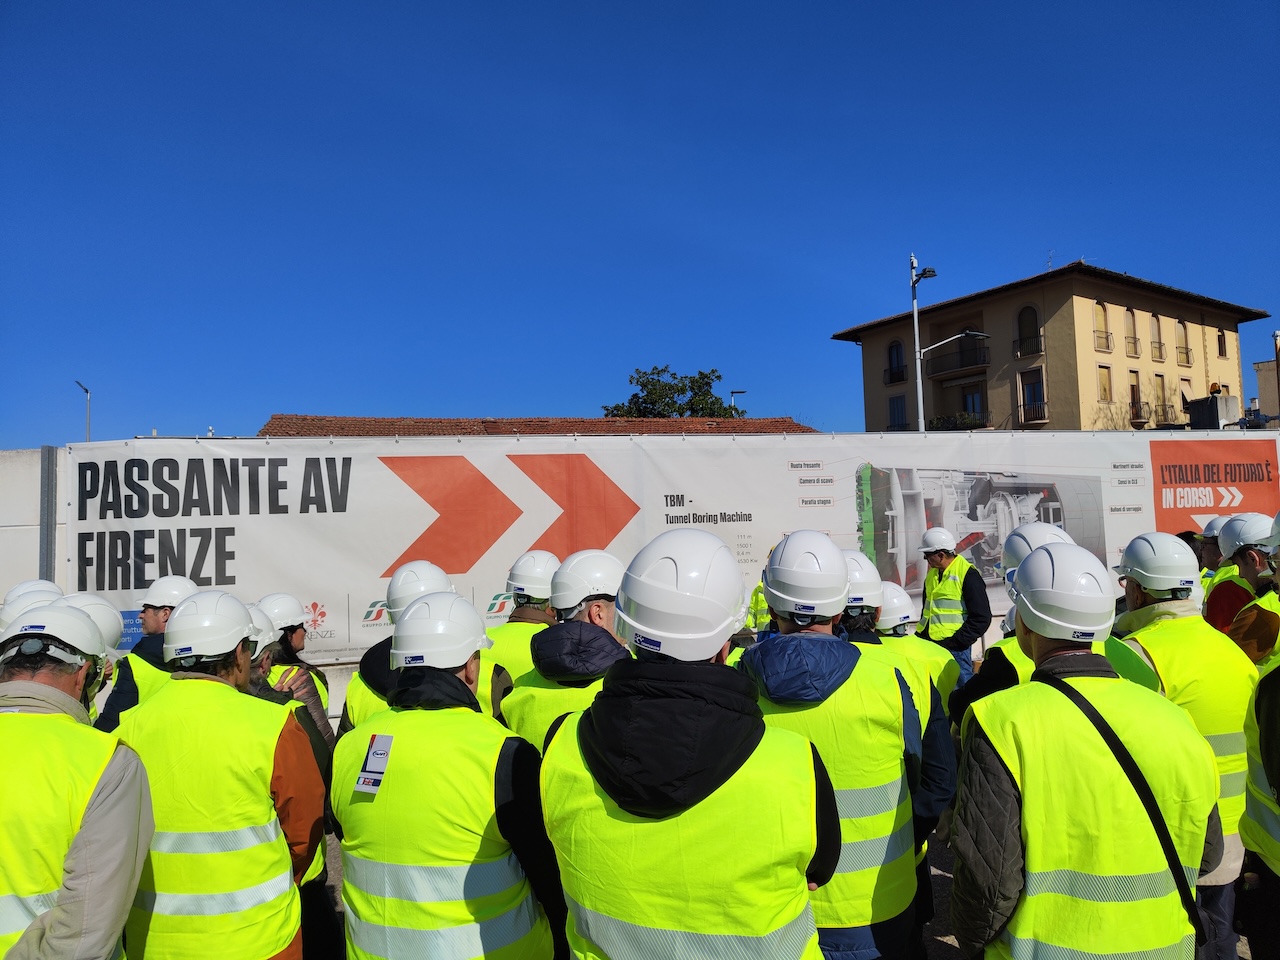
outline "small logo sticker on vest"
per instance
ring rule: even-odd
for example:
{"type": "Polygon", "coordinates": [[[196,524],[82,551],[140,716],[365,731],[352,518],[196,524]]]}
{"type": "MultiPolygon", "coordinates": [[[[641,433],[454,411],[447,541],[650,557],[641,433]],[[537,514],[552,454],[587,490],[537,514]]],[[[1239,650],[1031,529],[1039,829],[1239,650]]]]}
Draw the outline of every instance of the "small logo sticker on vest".
{"type": "Polygon", "coordinates": [[[370,739],[369,745],[364,762],[355,782],[354,791],[373,794],[378,792],[386,771],[393,739],[392,735],[373,735],[370,739]]]}

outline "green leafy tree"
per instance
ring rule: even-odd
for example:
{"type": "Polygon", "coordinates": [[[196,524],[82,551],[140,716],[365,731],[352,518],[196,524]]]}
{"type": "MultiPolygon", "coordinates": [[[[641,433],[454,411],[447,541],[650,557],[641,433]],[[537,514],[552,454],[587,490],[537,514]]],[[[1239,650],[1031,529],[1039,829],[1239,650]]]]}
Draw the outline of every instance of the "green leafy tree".
{"type": "Polygon", "coordinates": [[[713,386],[723,378],[717,370],[701,371],[694,375],[673,374],[669,366],[664,365],[647,371],[637,368],[628,381],[638,388],[626,402],[601,407],[606,417],[668,418],[689,416],[703,418],[732,418],[746,416],[746,410],[727,404],[713,392],[713,386]]]}

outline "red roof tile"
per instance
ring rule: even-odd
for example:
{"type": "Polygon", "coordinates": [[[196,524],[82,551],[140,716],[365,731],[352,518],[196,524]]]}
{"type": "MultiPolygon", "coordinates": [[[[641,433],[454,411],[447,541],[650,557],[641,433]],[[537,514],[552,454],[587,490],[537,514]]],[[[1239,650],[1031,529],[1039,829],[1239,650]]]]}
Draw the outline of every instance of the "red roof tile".
{"type": "Polygon", "coordinates": [[[770,418],[710,419],[689,417],[662,419],[628,418],[566,418],[544,417],[512,418],[384,418],[283,414],[274,414],[257,434],[264,437],[343,437],[567,435],[722,434],[786,434],[819,432],[788,417],[770,418]]]}

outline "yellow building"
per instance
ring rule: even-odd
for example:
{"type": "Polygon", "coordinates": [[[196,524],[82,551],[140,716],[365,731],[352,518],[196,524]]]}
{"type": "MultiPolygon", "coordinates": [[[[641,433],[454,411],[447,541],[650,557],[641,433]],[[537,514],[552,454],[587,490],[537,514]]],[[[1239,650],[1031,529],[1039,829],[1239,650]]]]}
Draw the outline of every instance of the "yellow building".
{"type": "MultiPolygon", "coordinates": [[[[1238,325],[1270,314],[1078,262],[1022,280],[919,309],[925,422],[928,429],[972,429],[1129,430],[1177,426],[1187,423],[1184,401],[1209,395],[1213,383],[1229,394],[1239,392],[1243,384],[1238,325]],[[931,346],[968,331],[985,337],[962,337],[931,351],[931,346]]],[[[832,338],[861,344],[866,428],[869,432],[917,429],[914,344],[910,311],[846,329],[832,338]]]]}

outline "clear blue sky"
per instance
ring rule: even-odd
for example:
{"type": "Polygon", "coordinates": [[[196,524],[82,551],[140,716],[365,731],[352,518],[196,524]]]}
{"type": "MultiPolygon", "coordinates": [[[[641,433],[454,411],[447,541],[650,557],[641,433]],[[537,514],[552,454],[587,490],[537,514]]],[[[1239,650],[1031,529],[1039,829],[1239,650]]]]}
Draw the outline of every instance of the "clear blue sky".
{"type": "MultiPolygon", "coordinates": [[[[664,363],[683,373],[717,366],[752,416],[788,415],[825,430],[861,430],[860,348],[828,339],[835,330],[909,308],[908,253],[940,274],[920,287],[925,304],[981,290],[1075,259],[1280,314],[1280,211],[1275,180],[1280,156],[1279,7],[1274,0],[959,4],[778,3],[322,2],[2,0],[0,13],[0,450],[82,440],[84,403],[76,378],[93,389],[94,436],[253,434],[273,412],[390,416],[591,416],[629,394],[631,370],[664,363]]],[[[1244,327],[1246,395],[1254,360],[1269,359],[1275,319],[1244,327]]]]}

